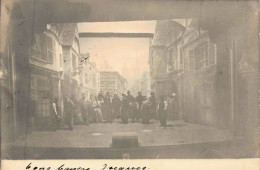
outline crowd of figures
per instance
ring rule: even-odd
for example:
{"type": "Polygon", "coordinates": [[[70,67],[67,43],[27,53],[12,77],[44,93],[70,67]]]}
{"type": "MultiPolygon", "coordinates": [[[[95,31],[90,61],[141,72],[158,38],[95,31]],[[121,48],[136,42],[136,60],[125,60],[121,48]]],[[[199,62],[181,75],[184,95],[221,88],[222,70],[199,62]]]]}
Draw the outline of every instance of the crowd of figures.
{"type": "MultiPolygon", "coordinates": [[[[129,123],[129,119],[132,122],[139,122],[145,124],[149,124],[149,120],[154,119],[160,119],[160,126],[167,127],[167,119],[178,119],[176,100],[174,93],[167,97],[161,96],[159,101],[156,101],[155,95],[152,91],[149,97],[143,96],[140,91],[135,98],[128,90],[127,94],[123,94],[120,98],[116,93],[113,97],[107,92],[104,96],[101,92],[96,96],[91,96],[88,100],[84,92],[81,97],[78,101],[73,94],[70,99],[68,96],[65,96],[64,105],[64,112],[63,119],[64,125],[68,127],[69,130],[73,130],[73,125],[81,125],[79,124],[87,125],[93,123],[112,123],[116,119],[120,119],[123,124],[129,123]]],[[[52,120],[52,129],[55,130],[58,128],[60,121],[60,117],[58,112],[57,101],[52,102],[53,117],[52,120]]]]}

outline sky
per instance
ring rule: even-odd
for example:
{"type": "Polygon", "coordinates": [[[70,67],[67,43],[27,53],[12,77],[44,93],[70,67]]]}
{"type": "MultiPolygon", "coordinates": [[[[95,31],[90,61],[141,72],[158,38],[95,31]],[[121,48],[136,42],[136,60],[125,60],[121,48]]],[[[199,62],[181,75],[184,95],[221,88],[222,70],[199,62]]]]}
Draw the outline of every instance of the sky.
{"type": "MultiPolygon", "coordinates": [[[[128,89],[132,86],[134,82],[140,78],[143,72],[149,71],[148,57],[149,55],[149,46],[150,38],[94,38],[80,38],[80,43],[81,53],[90,53],[90,61],[95,62],[99,71],[117,71],[128,80],[128,89]]],[[[78,23],[79,32],[109,32],[132,33],[154,33],[156,21],[133,21],[129,22],[114,22],[92,23],[78,23]]]]}

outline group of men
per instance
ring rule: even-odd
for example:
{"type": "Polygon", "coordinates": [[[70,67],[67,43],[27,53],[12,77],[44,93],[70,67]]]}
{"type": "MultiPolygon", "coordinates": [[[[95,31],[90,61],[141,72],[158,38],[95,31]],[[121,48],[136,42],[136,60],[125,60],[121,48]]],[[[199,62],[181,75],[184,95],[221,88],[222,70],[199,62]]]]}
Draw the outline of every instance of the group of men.
{"type": "MultiPolygon", "coordinates": [[[[166,119],[167,121],[167,115],[174,116],[174,113],[176,113],[176,105],[175,96],[173,93],[169,98],[165,99],[162,95],[159,101],[156,101],[155,95],[152,91],[149,98],[144,97],[140,91],[136,97],[132,96],[129,90],[126,94],[122,94],[121,99],[116,93],[112,98],[108,92],[104,95],[100,93],[96,96],[90,96],[90,98],[87,98],[85,93],[83,93],[81,98],[78,101],[73,94],[71,97],[65,96],[64,105],[64,121],[65,125],[67,125],[69,130],[73,130],[73,124],[83,124],[87,125],[91,123],[113,123],[114,119],[121,119],[123,124],[127,124],[131,119],[133,123],[134,122],[139,122],[140,119],[143,124],[149,124],[149,119],[155,119],[159,118],[161,126],[167,127],[166,119]]],[[[56,105],[54,101],[53,106],[54,114],[58,114],[57,113],[56,105]]],[[[55,120],[57,125],[58,120],[55,120]]]]}

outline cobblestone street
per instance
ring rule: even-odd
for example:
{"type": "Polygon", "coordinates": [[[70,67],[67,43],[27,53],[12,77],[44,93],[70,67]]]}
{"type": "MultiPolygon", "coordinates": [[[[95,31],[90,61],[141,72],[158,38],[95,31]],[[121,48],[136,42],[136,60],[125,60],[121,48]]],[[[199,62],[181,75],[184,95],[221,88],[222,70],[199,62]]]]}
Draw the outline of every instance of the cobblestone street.
{"type": "Polygon", "coordinates": [[[75,126],[73,131],[65,130],[58,130],[55,132],[43,132],[35,131],[30,135],[29,135],[25,141],[18,141],[12,144],[18,146],[41,147],[62,147],[85,148],[106,148],[110,147],[112,140],[112,136],[124,135],[135,136],[137,135],[141,147],[156,146],[160,146],[175,145],[197,143],[211,142],[224,141],[232,139],[232,136],[227,131],[219,130],[214,127],[185,123],[181,121],[169,121],[166,129],[159,126],[159,121],[152,121],[149,125],[145,125],[140,123],[136,123],[122,124],[117,120],[112,124],[109,123],[101,124],[79,125],[75,126]]]}

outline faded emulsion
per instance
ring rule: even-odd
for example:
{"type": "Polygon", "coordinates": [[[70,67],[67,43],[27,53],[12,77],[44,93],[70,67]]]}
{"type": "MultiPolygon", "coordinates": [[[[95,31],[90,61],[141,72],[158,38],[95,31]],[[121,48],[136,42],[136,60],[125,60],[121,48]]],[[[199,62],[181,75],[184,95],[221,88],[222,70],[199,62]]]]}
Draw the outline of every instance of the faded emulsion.
{"type": "MultiPolygon", "coordinates": [[[[15,0],[11,1],[3,0],[1,14],[5,20],[1,21],[1,61],[0,69],[1,91],[1,158],[14,160],[41,159],[173,159],[254,158],[259,157],[259,102],[260,98],[259,81],[259,24],[259,5],[257,1],[152,1],[82,0],[78,1],[66,0],[15,0]]],[[[111,169],[116,169],[115,165],[111,165],[111,169]]]]}

